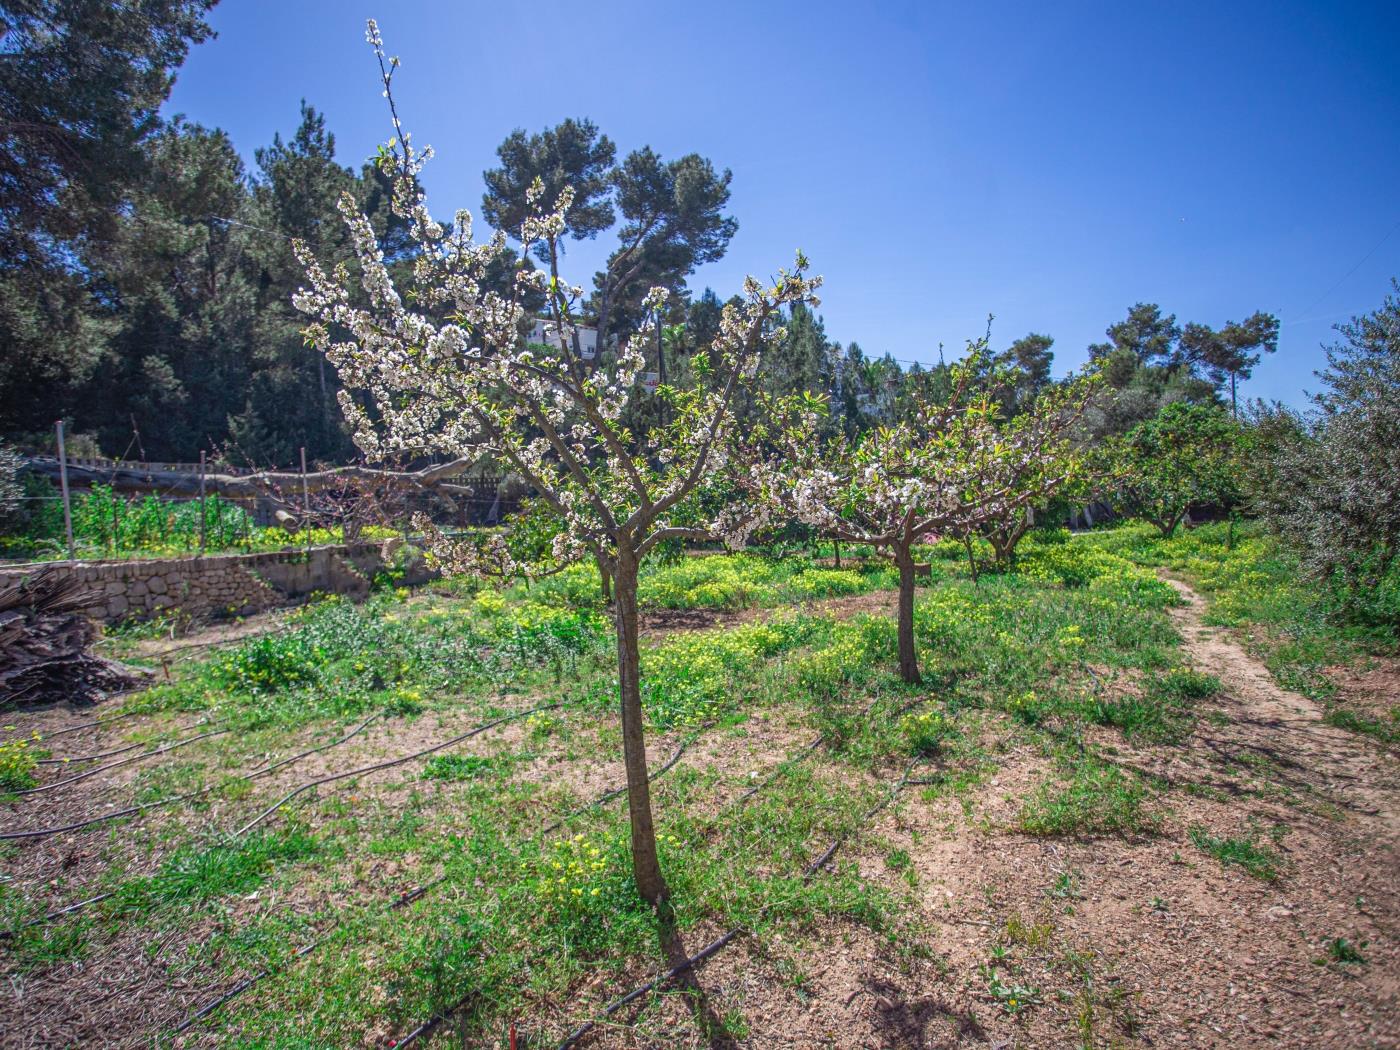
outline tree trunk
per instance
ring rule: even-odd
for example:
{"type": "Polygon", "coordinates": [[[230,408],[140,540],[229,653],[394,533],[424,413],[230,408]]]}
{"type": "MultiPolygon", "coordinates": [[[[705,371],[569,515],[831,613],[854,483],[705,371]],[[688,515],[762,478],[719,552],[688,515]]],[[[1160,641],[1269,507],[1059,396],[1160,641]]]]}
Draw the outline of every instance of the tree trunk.
{"type": "Polygon", "coordinates": [[[975,585],[978,581],[979,575],[970,531],[964,533],[964,543],[968,558],[971,575],[975,585]]]}
{"type": "Polygon", "coordinates": [[[639,894],[656,908],[664,909],[669,897],[669,890],[660,870],[651,807],[640,686],[637,592],[637,561],[624,554],[616,561],[614,569],[615,621],[618,646],[621,717],[634,876],[639,894]]]}
{"type": "Polygon", "coordinates": [[[838,537],[833,540],[834,556],[834,566],[836,569],[840,569],[840,541],[838,537]]]}
{"type": "Polygon", "coordinates": [[[900,676],[905,683],[916,684],[921,681],[917,661],[914,634],[913,615],[915,583],[915,569],[911,551],[907,547],[895,548],[895,561],[899,574],[898,618],[898,647],[900,676]]]}

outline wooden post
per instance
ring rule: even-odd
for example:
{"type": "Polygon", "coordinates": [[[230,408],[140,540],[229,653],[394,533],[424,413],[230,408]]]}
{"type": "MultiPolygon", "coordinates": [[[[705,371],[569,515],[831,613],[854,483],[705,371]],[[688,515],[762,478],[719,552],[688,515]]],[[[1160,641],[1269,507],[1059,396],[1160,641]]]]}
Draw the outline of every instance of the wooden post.
{"type": "Polygon", "coordinates": [[[311,525],[309,498],[309,493],[307,479],[306,451],[304,445],[300,449],[300,460],[303,494],[303,527],[306,538],[306,545],[309,550],[311,543],[310,533],[311,525]]]}
{"type": "Polygon", "coordinates": [[[201,519],[200,524],[200,550],[201,556],[205,553],[207,542],[206,476],[206,451],[200,450],[200,480],[199,499],[201,519]]]}
{"type": "Polygon", "coordinates": [[[64,512],[65,530],[69,560],[76,560],[72,523],[70,495],[68,482],[66,453],[64,437],[64,425],[62,420],[57,420],[56,425],[57,444],[60,463],[61,490],[64,512]]]}

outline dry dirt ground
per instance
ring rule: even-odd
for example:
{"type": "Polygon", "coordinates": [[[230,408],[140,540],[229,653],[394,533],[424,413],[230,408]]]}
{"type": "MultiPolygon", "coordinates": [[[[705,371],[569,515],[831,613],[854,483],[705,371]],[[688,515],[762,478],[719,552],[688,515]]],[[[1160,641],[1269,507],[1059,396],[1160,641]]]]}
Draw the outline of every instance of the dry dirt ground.
{"type": "MultiPolygon", "coordinates": [[[[1400,761],[1368,740],[1326,725],[1316,704],[1281,689],[1225,630],[1204,625],[1202,600],[1176,583],[1188,603],[1173,612],[1191,664],[1225,684],[1190,738],[1177,745],[1118,749],[1113,760],[1158,779],[1160,828],[1136,838],[1036,838],[1013,829],[1022,801],[1050,772],[1040,748],[1012,745],[995,755],[996,771],[955,794],[908,788],[835,861],[915,901],[914,914],[891,935],[840,922],[760,942],[741,937],[699,968],[693,993],[665,992],[615,1015],[579,1044],[591,1048],[748,1047],[921,1049],[965,1047],[1400,1047],[1400,761]],[[1221,837],[1259,836],[1284,856],[1282,876],[1266,883],[1201,851],[1190,829],[1221,837]],[[1356,947],[1365,962],[1337,962],[1327,952],[1336,937],[1356,947]]],[[[171,944],[147,944],[138,926],[36,983],[10,973],[0,991],[0,1046],[141,1046],[220,987],[192,973],[172,987],[160,960],[208,931],[175,930],[171,944]]],[[[375,729],[271,778],[236,813],[216,808],[199,818],[226,825],[302,778],[409,750],[462,728],[450,718],[416,722],[412,739],[375,729]]],[[[772,767],[811,738],[807,727],[763,718],[742,741],[702,738],[683,761],[729,774],[772,767]]],[[[86,840],[68,836],[27,848],[10,872],[37,887],[64,877],[55,905],[80,897],[86,840]]],[[[53,815],[92,813],[121,796],[138,772],[125,767],[56,794],[53,815]]],[[[520,770],[586,795],[618,781],[619,770],[584,757],[520,770]]],[[[731,615],[657,615],[648,624],[653,633],[720,625],[767,613],[731,615]]],[[[49,733],[93,719],[94,712],[52,709],[9,719],[49,733]]],[[[68,753],[88,752],[122,743],[119,722],[63,737],[68,753]]],[[[581,1020],[626,989],[612,983],[579,991],[568,1015],[581,1020]]],[[[354,782],[359,797],[392,807],[403,787],[388,775],[354,782]]],[[[888,611],[888,593],[820,603],[827,615],[888,611]]],[[[411,887],[409,876],[387,866],[354,891],[390,896],[411,887]]],[[[517,743],[519,725],[472,742],[487,755],[517,743]]],[[[1342,688],[1385,692],[1385,681],[1372,673],[1338,677],[1342,688]]],[[[325,900],[288,898],[272,904],[309,913],[325,900]]],[[[651,741],[652,763],[664,762],[675,742],[664,737],[651,741]]],[[[721,930],[688,932],[685,947],[693,952],[721,930]]],[[[322,734],[284,743],[287,750],[326,742],[322,734]]],[[[156,863],[133,846],[134,873],[156,863]]],[[[18,824],[26,815],[9,806],[3,824],[18,824]]],[[[151,827],[187,818],[166,810],[151,827]]],[[[445,1032],[432,1045],[463,1045],[445,1032]]],[[[249,770],[267,756],[248,754],[249,770]]]]}

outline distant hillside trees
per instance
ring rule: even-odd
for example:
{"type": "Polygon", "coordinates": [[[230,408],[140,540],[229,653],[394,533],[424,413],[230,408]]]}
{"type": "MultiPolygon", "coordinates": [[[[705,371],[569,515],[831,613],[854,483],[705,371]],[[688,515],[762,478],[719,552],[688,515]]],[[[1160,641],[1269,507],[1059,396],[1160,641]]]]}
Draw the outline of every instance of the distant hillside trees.
{"type": "Polygon", "coordinates": [[[85,267],[90,251],[109,245],[118,235],[118,222],[132,191],[150,178],[150,141],[160,128],[158,111],[190,46],[211,35],[205,17],[214,0],[155,0],[137,5],[88,0],[8,0],[0,5],[0,279],[0,428],[11,433],[49,426],[68,393],[88,381],[104,354],[112,327],[85,267]]]}

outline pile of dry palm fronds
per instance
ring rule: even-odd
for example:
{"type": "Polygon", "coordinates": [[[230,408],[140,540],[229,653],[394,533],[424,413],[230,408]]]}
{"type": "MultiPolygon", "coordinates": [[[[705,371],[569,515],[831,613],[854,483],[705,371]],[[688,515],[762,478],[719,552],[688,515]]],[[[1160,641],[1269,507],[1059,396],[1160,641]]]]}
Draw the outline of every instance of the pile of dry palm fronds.
{"type": "Polygon", "coordinates": [[[98,636],[96,625],[81,612],[99,600],[76,579],[52,570],[41,570],[19,580],[0,584],[0,708],[59,701],[90,703],[102,699],[105,695],[130,688],[142,682],[141,672],[93,654],[89,649],[98,636]]]}

